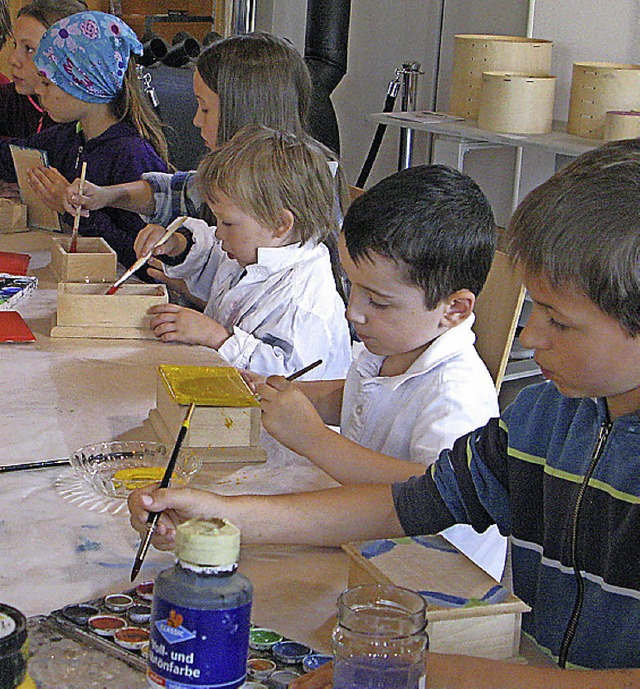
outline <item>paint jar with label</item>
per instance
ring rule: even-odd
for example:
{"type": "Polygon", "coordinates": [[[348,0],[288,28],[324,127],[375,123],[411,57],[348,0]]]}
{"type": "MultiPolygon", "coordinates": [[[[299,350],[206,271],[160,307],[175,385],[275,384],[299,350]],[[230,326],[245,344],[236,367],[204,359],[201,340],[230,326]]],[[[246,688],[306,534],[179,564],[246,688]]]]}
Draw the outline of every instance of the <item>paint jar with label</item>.
{"type": "Polygon", "coordinates": [[[155,582],[150,628],[147,686],[152,689],[165,688],[234,689],[241,686],[246,678],[252,596],[252,583],[237,571],[241,533],[233,524],[223,519],[206,520],[192,519],[177,527],[175,552],[177,559],[175,566],[160,573],[155,582]]]}
{"type": "Polygon", "coordinates": [[[378,689],[394,689],[401,687],[408,689],[418,689],[425,686],[425,654],[428,644],[426,632],[426,603],[421,595],[413,591],[391,585],[372,584],[351,588],[341,594],[338,600],[337,621],[332,637],[334,655],[333,684],[334,689],[354,689],[362,687],[374,686],[378,689]]]}
{"type": "Polygon", "coordinates": [[[35,689],[35,685],[27,673],[28,646],[27,641],[27,621],[24,615],[18,610],[8,605],[0,604],[0,689],[35,689]]]}

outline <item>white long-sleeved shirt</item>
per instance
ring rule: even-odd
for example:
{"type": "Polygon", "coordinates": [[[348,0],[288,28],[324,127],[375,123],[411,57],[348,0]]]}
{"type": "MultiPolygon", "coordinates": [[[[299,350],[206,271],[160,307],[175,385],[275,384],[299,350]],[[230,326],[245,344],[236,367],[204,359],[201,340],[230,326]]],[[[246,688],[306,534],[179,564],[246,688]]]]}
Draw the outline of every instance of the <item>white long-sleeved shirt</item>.
{"type": "Polygon", "coordinates": [[[164,268],[167,275],[184,279],[193,295],[208,302],[204,313],[228,329],[233,334],[218,350],[232,365],[266,375],[288,375],[317,359],[322,359],[322,364],[308,375],[309,379],[344,378],[351,361],[351,344],[344,304],[336,289],[327,248],[322,244],[293,244],[282,247],[258,249],[258,262],[243,268],[223,251],[211,228],[204,221],[191,219],[184,224],[192,231],[194,243],[184,262],[177,266],[164,268]]]}

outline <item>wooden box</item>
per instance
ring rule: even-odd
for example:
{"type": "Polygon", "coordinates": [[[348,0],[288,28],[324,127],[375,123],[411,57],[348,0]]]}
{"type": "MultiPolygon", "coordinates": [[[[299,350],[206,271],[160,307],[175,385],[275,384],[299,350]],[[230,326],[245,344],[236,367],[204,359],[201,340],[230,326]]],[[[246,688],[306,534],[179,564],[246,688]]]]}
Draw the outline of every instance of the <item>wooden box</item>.
{"type": "Polygon", "coordinates": [[[124,338],[131,339],[155,339],[150,327],[148,311],[151,306],[169,302],[165,284],[123,284],[114,295],[107,295],[108,286],[100,284],[70,283],[60,282],[58,286],[58,296],[57,313],[54,317],[51,332],[52,337],[124,338]]]}
{"type": "Polygon", "coordinates": [[[443,653],[456,653],[504,660],[518,654],[520,639],[521,613],[529,611],[529,607],[486,573],[441,536],[419,536],[348,543],[342,547],[350,558],[348,587],[373,583],[392,584],[420,592],[427,600],[427,615],[430,650],[443,653]]]}
{"type": "Polygon", "coordinates": [[[51,260],[50,267],[58,282],[106,283],[111,284],[117,279],[117,255],[102,237],[77,237],[77,252],[69,253],[71,236],[51,236],[51,260]]]}
{"type": "Polygon", "coordinates": [[[493,131],[510,133],[531,134],[548,133],[552,131],[552,125],[556,77],[552,76],[532,76],[507,72],[483,72],[478,117],[478,126],[493,131]]]}
{"type": "Polygon", "coordinates": [[[157,370],[157,391],[156,408],[150,412],[151,423],[162,442],[171,445],[175,440],[190,403],[195,401],[196,405],[183,445],[196,450],[205,462],[235,462],[258,463],[266,460],[266,454],[260,443],[260,404],[234,367],[160,365],[157,370]]]}
{"type": "Polygon", "coordinates": [[[635,110],[640,108],[640,65],[599,62],[575,62],[573,66],[567,127],[567,132],[582,137],[592,139],[603,139],[606,115],[608,110],[635,110]]]}
{"type": "Polygon", "coordinates": [[[534,76],[548,76],[551,66],[552,42],[547,40],[516,36],[472,34],[459,34],[454,36],[454,50],[449,112],[453,115],[474,120],[478,118],[482,77],[482,72],[493,71],[506,71],[534,76]]]}
{"type": "Polygon", "coordinates": [[[27,225],[27,206],[14,199],[6,199],[2,198],[0,201],[0,233],[19,232],[26,231],[29,229],[27,225]]]}

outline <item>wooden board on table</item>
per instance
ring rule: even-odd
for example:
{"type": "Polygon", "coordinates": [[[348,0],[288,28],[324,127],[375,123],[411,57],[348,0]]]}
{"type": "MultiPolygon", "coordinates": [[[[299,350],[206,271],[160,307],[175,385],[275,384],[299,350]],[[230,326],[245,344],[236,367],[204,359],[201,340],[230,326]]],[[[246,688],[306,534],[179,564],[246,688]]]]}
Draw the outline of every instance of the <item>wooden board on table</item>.
{"type": "Polygon", "coordinates": [[[22,201],[27,207],[27,214],[29,227],[58,231],[61,231],[58,213],[45,205],[41,198],[30,185],[28,179],[28,171],[35,167],[48,167],[47,153],[43,150],[10,144],[10,148],[18,181],[22,201]]]}
{"type": "Polygon", "coordinates": [[[510,658],[517,654],[520,640],[521,615],[530,608],[441,536],[416,536],[402,538],[355,542],[343,545],[343,549],[350,556],[349,587],[375,583],[401,586],[421,593],[427,601],[427,615],[430,650],[443,653],[456,653],[500,659],[510,658]]]}

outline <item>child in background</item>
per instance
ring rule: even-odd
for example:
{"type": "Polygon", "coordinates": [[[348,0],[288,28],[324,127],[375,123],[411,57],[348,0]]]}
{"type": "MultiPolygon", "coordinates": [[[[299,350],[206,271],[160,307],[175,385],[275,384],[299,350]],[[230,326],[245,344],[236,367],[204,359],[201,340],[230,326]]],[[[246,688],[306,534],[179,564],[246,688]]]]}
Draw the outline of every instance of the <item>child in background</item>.
{"type": "Polygon", "coordinates": [[[34,0],[19,9],[13,31],[13,49],[10,55],[11,74],[13,81],[0,87],[0,137],[17,138],[24,138],[55,124],[38,102],[36,94],[36,88],[41,80],[33,61],[33,56],[45,31],[53,24],[63,18],[87,9],[86,3],[81,0],[34,0]]]}
{"type": "MultiPolygon", "coordinates": [[[[43,34],[33,62],[43,77],[37,91],[42,105],[54,120],[62,123],[14,143],[46,150],[51,167],[38,169],[30,172],[29,181],[50,208],[64,213],[63,197],[69,182],[79,174],[83,162],[87,162],[87,178],[106,184],[136,179],[147,170],[166,170],[166,144],[159,121],[140,90],[131,55],[142,51],[142,46],[131,29],[117,17],[99,12],[81,12],[56,22],[43,34]]],[[[105,209],[80,222],[80,234],[84,236],[102,236],[116,252],[121,263],[129,267],[136,259],[133,247],[136,235],[144,224],[137,214],[114,209],[105,209]]],[[[16,179],[8,142],[0,142],[0,177],[13,183],[16,179]]],[[[65,215],[62,222],[72,225],[72,216],[65,215]]]]}
{"type": "MultiPolygon", "coordinates": [[[[230,37],[215,42],[199,55],[192,85],[199,107],[193,120],[207,146],[212,151],[227,141],[243,127],[249,124],[259,124],[303,137],[312,87],[309,73],[302,57],[287,41],[262,31],[230,37]]],[[[143,214],[149,223],[164,227],[181,215],[204,219],[208,225],[215,221],[195,182],[195,171],[181,171],[174,174],[146,173],[140,181],[108,187],[85,184],[83,196],[78,195],[78,179],[67,190],[67,209],[71,212],[80,207],[83,214],[105,207],[121,208],[143,214]]],[[[153,278],[166,281],[179,292],[185,290],[179,282],[169,281],[156,261],[152,259],[148,273],[153,278]]],[[[333,246],[335,238],[328,238],[328,243],[335,265],[338,260],[333,246]]],[[[187,293],[185,297],[196,303],[200,301],[187,293]]],[[[326,150],[327,160],[333,160],[334,156],[326,150]]]]}
{"type": "MultiPolygon", "coordinates": [[[[248,124],[260,124],[301,136],[304,131],[312,86],[308,71],[300,54],[284,40],[263,32],[227,37],[212,44],[198,56],[192,87],[199,105],[194,120],[207,147],[212,150],[230,139],[235,133],[248,124]]],[[[78,180],[70,186],[67,197],[70,208],[81,207],[86,212],[108,206],[134,211],[146,215],[150,223],[166,226],[175,218],[184,215],[194,218],[210,219],[210,214],[195,182],[195,171],[170,174],[145,174],[142,180],[109,188],[100,188],[92,184],[86,185],[82,196],[78,195],[78,180]]]]}
{"type": "MultiPolygon", "coordinates": [[[[305,138],[252,124],[236,134],[227,144],[208,154],[198,169],[198,186],[218,221],[215,229],[194,221],[192,235],[175,234],[159,248],[159,254],[175,266],[164,268],[170,276],[185,279],[191,292],[208,300],[204,313],[173,304],[151,307],[151,327],[158,338],[166,342],[177,341],[213,347],[233,365],[265,374],[276,371],[286,376],[319,358],[324,363],[314,371],[314,376],[326,378],[343,376],[350,363],[350,339],[342,301],[334,283],[329,253],[322,240],[337,231],[336,204],[336,183],[323,151],[305,138]],[[204,285],[208,293],[199,292],[198,285],[204,285]]],[[[136,242],[137,253],[146,252],[144,230],[136,242]]]]}
{"type": "MultiPolygon", "coordinates": [[[[245,542],[302,542],[327,545],[363,539],[433,533],[457,521],[470,523],[480,530],[495,522],[512,541],[513,590],[533,609],[522,616],[523,630],[555,659],[561,667],[588,668],[592,670],[543,668],[463,656],[428,654],[427,682],[430,689],[576,689],[640,688],[640,435],[637,430],[640,407],[640,167],[636,142],[615,142],[581,158],[528,195],[510,220],[510,253],[522,267],[533,305],[532,314],[520,337],[524,346],[535,348],[535,359],[549,381],[526,388],[501,417],[456,442],[451,451],[445,451],[425,475],[398,484],[348,486],[322,492],[277,496],[220,497],[205,492],[147,489],[131,494],[130,506],[134,528],[144,532],[148,510],[163,511],[155,542],[161,548],[172,547],[175,524],[193,516],[225,516],[240,527],[245,542]]],[[[326,674],[299,681],[296,687],[331,687],[331,676],[326,674]]]]}

